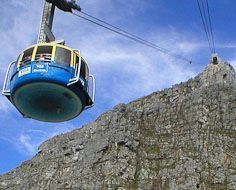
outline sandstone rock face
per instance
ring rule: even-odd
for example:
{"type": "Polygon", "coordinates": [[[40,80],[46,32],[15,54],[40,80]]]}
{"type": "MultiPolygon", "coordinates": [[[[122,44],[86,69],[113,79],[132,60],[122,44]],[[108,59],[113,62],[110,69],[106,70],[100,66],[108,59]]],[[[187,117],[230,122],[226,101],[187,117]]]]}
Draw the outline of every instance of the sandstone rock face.
{"type": "Polygon", "coordinates": [[[172,88],[157,92],[126,105],[122,104],[116,106],[113,110],[103,114],[94,122],[82,128],[53,138],[43,143],[39,148],[38,154],[31,160],[24,163],[18,168],[0,177],[0,189],[19,190],[103,190],[109,189],[114,190],[170,190],[210,190],[232,190],[236,189],[236,79],[235,72],[231,66],[222,62],[217,65],[209,64],[203,73],[188,81],[174,86],[172,88]]]}

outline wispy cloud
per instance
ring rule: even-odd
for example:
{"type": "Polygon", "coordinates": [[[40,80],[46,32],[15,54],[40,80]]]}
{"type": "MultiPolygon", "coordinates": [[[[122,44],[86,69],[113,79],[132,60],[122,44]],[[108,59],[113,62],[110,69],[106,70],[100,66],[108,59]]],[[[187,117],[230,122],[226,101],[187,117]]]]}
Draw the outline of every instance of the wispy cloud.
{"type": "Polygon", "coordinates": [[[22,146],[21,150],[25,150],[23,151],[25,152],[31,156],[33,156],[35,153],[37,149],[38,145],[39,144],[32,143],[32,140],[30,136],[28,135],[21,135],[19,139],[20,145],[22,146]]]}
{"type": "Polygon", "coordinates": [[[12,109],[12,107],[9,101],[7,101],[7,100],[4,96],[0,95],[0,110],[2,115],[4,113],[5,114],[12,109]]]}
{"type": "Polygon", "coordinates": [[[229,61],[229,62],[234,68],[236,72],[236,59],[229,61]]]}
{"type": "Polygon", "coordinates": [[[78,127],[68,123],[64,123],[63,126],[57,127],[48,128],[47,131],[37,128],[39,129],[28,128],[24,128],[24,130],[20,130],[18,133],[14,134],[11,136],[4,135],[0,135],[0,139],[4,140],[8,142],[13,145],[18,152],[18,153],[32,157],[36,154],[39,146],[42,142],[57,135],[59,135],[70,131],[78,127]]]}
{"type": "Polygon", "coordinates": [[[236,48],[236,44],[234,43],[220,43],[222,44],[217,44],[216,48],[223,49],[232,49],[230,48],[235,49],[236,48]]]}

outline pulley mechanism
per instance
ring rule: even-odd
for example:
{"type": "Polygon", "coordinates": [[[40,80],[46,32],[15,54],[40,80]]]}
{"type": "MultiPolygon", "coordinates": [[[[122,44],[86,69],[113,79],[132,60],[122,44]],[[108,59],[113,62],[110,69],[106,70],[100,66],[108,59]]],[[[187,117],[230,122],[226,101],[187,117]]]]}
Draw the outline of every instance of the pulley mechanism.
{"type": "Polygon", "coordinates": [[[59,8],[59,9],[64,11],[67,12],[72,12],[73,9],[78,11],[82,11],[81,10],[80,6],[76,4],[76,0],[47,0],[45,1],[54,5],[59,8]]]}
{"type": "Polygon", "coordinates": [[[211,63],[215,64],[215,65],[219,63],[221,60],[218,55],[219,54],[215,53],[213,55],[212,53],[211,63]]]}

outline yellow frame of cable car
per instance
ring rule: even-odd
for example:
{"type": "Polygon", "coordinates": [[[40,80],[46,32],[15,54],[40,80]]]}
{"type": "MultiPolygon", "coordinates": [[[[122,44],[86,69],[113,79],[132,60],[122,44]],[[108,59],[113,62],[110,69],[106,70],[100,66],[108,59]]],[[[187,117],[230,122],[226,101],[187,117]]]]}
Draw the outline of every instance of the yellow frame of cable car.
{"type": "Polygon", "coordinates": [[[40,44],[38,44],[31,46],[27,48],[22,52],[21,53],[17,63],[17,68],[21,67],[20,66],[20,64],[24,55],[24,51],[25,51],[31,48],[34,48],[33,51],[31,58],[31,61],[35,61],[35,57],[37,52],[38,47],[43,46],[49,46],[53,47],[51,55],[51,61],[54,61],[55,59],[56,52],[56,48],[59,47],[70,51],[71,53],[71,60],[70,67],[71,67],[75,68],[76,66],[76,56],[80,56],[81,58],[80,52],[78,51],[75,52],[75,50],[66,46],[59,44],[42,43],[40,44]]]}

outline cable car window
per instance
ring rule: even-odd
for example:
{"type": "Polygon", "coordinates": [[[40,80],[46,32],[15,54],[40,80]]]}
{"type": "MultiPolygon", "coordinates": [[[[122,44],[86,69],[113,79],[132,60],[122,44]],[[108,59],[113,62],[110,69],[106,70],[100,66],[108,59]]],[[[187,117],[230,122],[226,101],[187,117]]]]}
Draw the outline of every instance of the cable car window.
{"type": "Polygon", "coordinates": [[[88,80],[89,76],[89,69],[87,63],[86,65],[86,80],[88,80]]]}
{"type": "Polygon", "coordinates": [[[20,54],[17,59],[15,63],[13,68],[13,72],[11,73],[15,73],[17,70],[17,65],[19,61],[19,59],[20,59],[22,54],[20,54]]]}
{"type": "Polygon", "coordinates": [[[24,66],[30,64],[31,62],[33,52],[34,48],[35,47],[31,48],[30,48],[25,51],[24,52],[23,57],[21,61],[20,66],[24,66]]]}
{"type": "Polygon", "coordinates": [[[85,67],[86,64],[82,58],[81,64],[80,75],[81,76],[85,79],[87,78],[85,77],[86,75],[86,65],[85,67]]]}
{"type": "MultiPolygon", "coordinates": [[[[86,65],[86,78],[85,78],[87,82],[89,79],[89,69],[87,63],[86,65]]],[[[89,94],[89,83],[87,83],[87,88],[86,90],[89,94]]]]}
{"type": "Polygon", "coordinates": [[[79,64],[79,56],[76,55],[76,64],[79,64]]]}
{"type": "Polygon", "coordinates": [[[51,56],[53,47],[51,46],[38,46],[35,58],[36,63],[38,61],[43,61],[50,62],[51,60],[51,56]]]}
{"type": "Polygon", "coordinates": [[[60,47],[57,47],[56,51],[55,60],[56,63],[64,66],[70,67],[71,61],[71,51],[60,47]]]}

